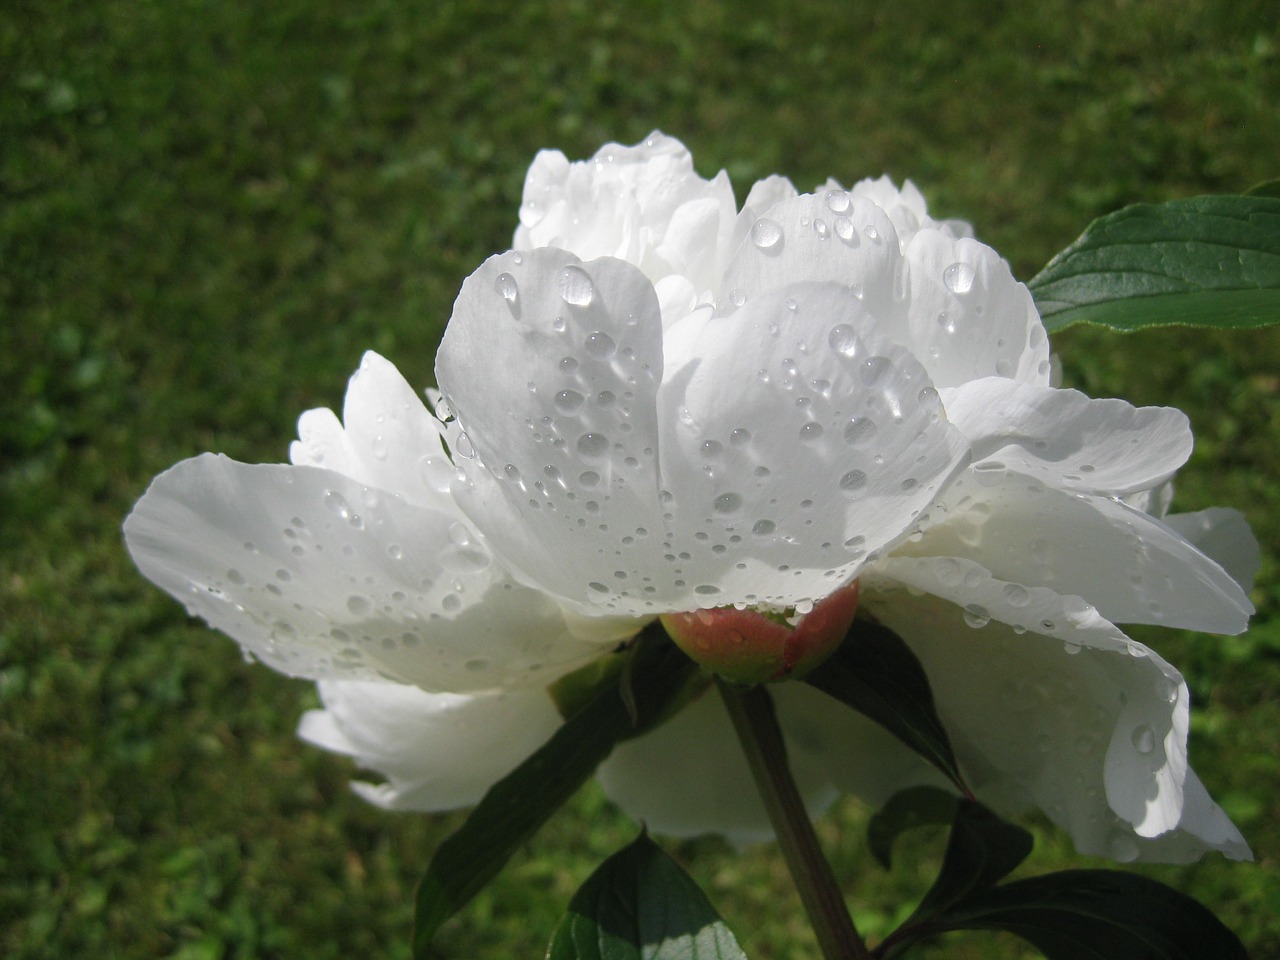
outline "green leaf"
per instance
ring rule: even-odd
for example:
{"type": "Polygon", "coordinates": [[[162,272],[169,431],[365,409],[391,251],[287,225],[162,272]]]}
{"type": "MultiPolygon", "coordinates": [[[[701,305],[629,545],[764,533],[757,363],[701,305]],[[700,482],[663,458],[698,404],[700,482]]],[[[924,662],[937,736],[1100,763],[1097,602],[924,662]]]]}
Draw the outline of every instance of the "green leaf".
{"type": "Polygon", "coordinates": [[[955,794],[936,787],[920,786],[905,789],[894,794],[868,821],[867,834],[869,851],[885,869],[890,869],[892,848],[897,837],[907,830],[930,824],[950,824],[954,820],[960,800],[955,794]]]}
{"type": "Polygon", "coordinates": [[[937,713],[924,669],[906,643],[886,626],[867,620],[855,620],[845,641],[831,657],[804,677],[804,681],[858,711],[880,725],[936,767],[966,796],[971,795],[962,778],[951,745],[937,713]]]}
{"type": "Polygon", "coordinates": [[[680,867],[643,833],[634,842],[605,861],[575,894],[551,941],[546,960],[747,960],[738,943],[697,885],[680,867]]]}
{"type": "Polygon", "coordinates": [[[708,685],[695,664],[673,645],[655,622],[640,635],[633,650],[621,655],[634,657],[630,670],[607,672],[601,687],[542,747],[511,773],[489,790],[461,827],[439,846],[417,890],[413,954],[418,958],[428,957],[430,941],[440,926],[494,878],[515,850],[531,838],[538,828],[578,790],[617,743],[640,734],[659,724],[708,685]],[[622,681],[630,683],[630,690],[622,691],[622,681]],[[625,698],[632,700],[634,715],[625,698]]]}
{"type": "Polygon", "coordinates": [[[1273,197],[1280,198],[1280,179],[1274,179],[1259,183],[1246,192],[1246,196],[1250,196],[1273,197]]]}
{"type": "Polygon", "coordinates": [[[1029,832],[1000,818],[977,801],[961,800],[958,805],[942,867],[937,878],[908,922],[929,918],[943,911],[972,894],[979,893],[995,885],[1026,859],[1032,851],[1034,840],[1029,832]]]}
{"type": "Polygon", "coordinates": [[[884,960],[898,957],[917,941],[948,931],[964,929],[992,929],[1010,932],[1030,942],[1050,960],[1236,960],[1248,960],[1241,941],[1206,908],[1194,900],[1146,877],[1108,870],[1072,870],[1045,875],[979,891],[916,927],[909,924],[885,940],[873,953],[884,960]]]}
{"type": "Polygon", "coordinates": [[[1247,196],[1203,196],[1154,205],[1133,205],[1094,221],[1073,244],[1058,254],[1028,284],[1047,329],[1053,331],[1078,322],[1093,322],[1126,331],[1157,325],[1182,324],[1220,328],[1261,326],[1280,322],[1280,200],[1262,184],[1259,194],[1247,196]]]}

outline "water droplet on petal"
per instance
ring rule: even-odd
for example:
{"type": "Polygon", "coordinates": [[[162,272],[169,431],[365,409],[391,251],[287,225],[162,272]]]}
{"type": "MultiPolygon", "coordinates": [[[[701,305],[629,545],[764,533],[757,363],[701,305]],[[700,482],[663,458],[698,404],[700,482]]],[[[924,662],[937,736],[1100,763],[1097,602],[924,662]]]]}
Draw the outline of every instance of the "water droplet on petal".
{"type": "Polygon", "coordinates": [[[851,220],[845,216],[838,216],[834,222],[834,228],[837,235],[842,241],[851,241],[855,236],[855,228],[851,220]]]}
{"type": "Polygon", "coordinates": [[[867,475],[864,471],[855,469],[847,472],[841,478],[839,484],[840,488],[847,492],[851,492],[859,490],[865,487],[868,481],[867,475]]]}
{"type": "Polygon", "coordinates": [[[841,190],[828,190],[825,195],[825,200],[826,204],[831,211],[838,213],[842,213],[848,210],[851,202],[849,194],[845,191],[841,190]]]}
{"type": "Polygon", "coordinates": [[[955,262],[946,267],[943,272],[943,282],[947,289],[956,294],[967,294],[972,288],[975,277],[975,270],[970,264],[962,262],[955,262]]]}
{"type": "Polygon", "coordinates": [[[1153,751],[1155,744],[1155,733],[1149,725],[1143,724],[1134,729],[1131,736],[1131,740],[1136,751],[1140,754],[1146,755],[1153,751]]]}
{"type": "Polygon", "coordinates": [[[457,436],[455,447],[455,451],[460,458],[467,459],[474,459],[476,455],[476,451],[465,433],[460,432],[457,436]]]}
{"type": "Polygon", "coordinates": [[[603,456],[607,453],[609,445],[608,439],[605,435],[597,433],[585,433],[578,438],[577,447],[579,453],[588,458],[598,458],[603,456]]]}
{"type": "Polygon", "coordinates": [[[703,458],[710,460],[714,460],[719,458],[723,451],[723,445],[714,440],[707,440],[701,446],[701,454],[703,458]]]}
{"type": "Polygon", "coordinates": [[[1025,607],[1028,603],[1030,599],[1030,593],[1026,588],[1018,584],[1012,583],[1007,583],[1002,590],[1003,599],[1011,606],[1016,607],[1025,607]]]}
{"type": "Polygon", "coordinates": [[[518,285],[513,275],[507,272],[503,272],[497,276],[494,286],[497,293],[506,301],[511,304],[514,304],[518,297],[518,285]]]}
{"type": "Polygon", "coordinates": [[[556,394],[553,402],[557,409],[563,414],[567,415],[572,414],[582,407],[585,397],[576,391],[565,389],[556,394]]]}
{"type": "Polygon", "coordinates": [[[821,218],[816,218],[813,223],[813,228],[819,239],[825,239],[828,237],[829,229],[825,220],[821,218]]]}
{"type": "Polygon", "coordinates": [[[598,360],[606,360],[613,356],[616,350],[616,343],[608,334],[601,332],[594,332],[587,337],[585,344],[585,349],[588,355],[598,360]]]}
{"type": "Polygon", "coordinates": [[[752,529],[753,534],[760,536],[767,536],[773,533],[776,528],[776,524],[770,520],[760,520],[755,523],[752,529]]]}
{"type": "Polygon", "coordinates": [[[982,606],[975,604],[969,604],[964,608],[963,615],[964,622],[971,628],[978,629],[985,627],[990,623],[990,616],[987,610],[982,606]]]}
{"type": "Polygon", "coordinates": [[[815,442],[821,438],[824,432],[822,427],[819,423],[811,421],[804,424],[800,430],[800,438],[802,442],[810,443],[815,442]]]}
{"type": "Polygon", "coordinates": [[[603,603],[608,599],[610,591],[608,587],[601,583],[597,582],[592,582],[588,584],[588,599],[594,603],[603,603]]]}
{"type": "Polygon", "coordinates": [[[353,594],[348,597],[346,603],[347,608],[353,615],[362,616],[368,613],[372,607],[371,601],[367,597],[357,594],[353,594]]]}
{"type": "Polygon", "coordinates": [[[783,233],[781,226],[776,222],[767,218],[760,218],[753,225],[751,229],[752,242],[760,249],[771,249],[777,246],[782,239],[783,233]]]}
{"type": "Polygon", "coordinates": [[[731,514],[736,512],[742,507],[743,499],[739,494],[730,492],[719,495],[714,499],[713,506],[715,512],[722,514],[731,514]]]}
{"type": "Polygon", "coordinates": [[[828,339],[829,346],[838,356],[848,359],[852,359],[858,355],[860,346],[858,337],[854,329],[849,324],[838,324],[831,329],[828,339]]]}
{"type": "Polygon", "coordinates": [[[558,277],[558,288],[560,295],[565,302],[575,306],[586,306],[590,304],[595,294],[595,288],[589,276],[582,268],[575,265],[570,265],[562,269],[558,277]]]}
{"type": "Polygon", "coordinates": [[[353,514],[348,501],[339,493],[333,490],[326,492],[324,499],[324,506],[340,518],[349,521],[353,514]]]}

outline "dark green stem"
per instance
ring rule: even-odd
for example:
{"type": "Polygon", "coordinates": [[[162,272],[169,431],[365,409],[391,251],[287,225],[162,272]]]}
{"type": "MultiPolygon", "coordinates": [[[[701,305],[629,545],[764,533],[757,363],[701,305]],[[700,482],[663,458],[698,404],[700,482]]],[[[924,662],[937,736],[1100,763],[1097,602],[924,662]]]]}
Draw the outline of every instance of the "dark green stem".
{"type": "Polygon", "coordinates": [[[717,685],[733,723],[792,876],[810,919],[825,960],[870,960],[871,955],[858,934],[828,862],[823,854],[787,763],[785,747],[770,696],[764,687],[745,688],[717,679],[717,685]]]}

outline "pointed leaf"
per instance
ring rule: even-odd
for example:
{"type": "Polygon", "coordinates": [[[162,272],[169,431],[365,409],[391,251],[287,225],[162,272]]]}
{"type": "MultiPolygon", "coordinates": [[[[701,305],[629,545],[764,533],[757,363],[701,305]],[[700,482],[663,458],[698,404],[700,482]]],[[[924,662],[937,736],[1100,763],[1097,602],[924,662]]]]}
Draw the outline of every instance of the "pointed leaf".
{"type": "Polygon", "coordinates": [[[970,895],[977,895],[996,884],[1026,859],[1031,852],[1034,842],[1029,832],[1000,818],[986,807],[974,801],[964,800],[958,805],[941,871],[908,923],[935,915],[970,895]]]}
{"type": "Polygon", "coordinates": [[[1185,324],[1221,328],[1259,326],[1280,322],[1280,198],[1264,193],[1247,196],[1203,196],[1154,205],[1133,205],[1094,221],[1074,243],[1054,257],[1028,284],[1047,328],[1052,331],[1083,320],[1127,331],[1155,325],[1185,324]]]}
{"type": "Polygon", "coordinates": [[[1196,901],[1147,877],[1106,870],[1072,870],[1041,876],[979,891],[918,926],[907,925],[887,938],[874,953],[883,960],[899,957],[915,942],[950,930],[993,929],[1010,932],[1029,941],[1050,960],[1236,960],[1248,960],[1242,944],[1210,911],[1196,901]]]}
{"type": "Polygon", "coordinates": [[[872,621],[856,620],[846,639],[836,653],[805,677],[804,681],[851,707],[880,725],[940,770],[965,796],[970,794],[962,779],[950,742],[937,714],[929,684],[922,665],[904,641],[888,628],[872,621]]]}
{"type": "Polygon", "coordinates": [[[546,957],[551,960],[747,960],[737,941],[693,880],[644,833],[637,840],[605,861],[575,894],[553,937],[546,957]]]}
{"type": "Polygon", "coordinates": [[[635,657],[630,670],[607,673],[599,690],[538,751],[488,791],[461,827],[438,847],[417,891],[414,939],[414,957],[428,957],[430,940],[441,925],[493,879],[509,858],[588,779],[617,743],[641,734],[664,720],[707,682],[694,664],[679,651],[655,623],[641,634],[631,655],[635,657]],[[620,687],[624,679],[631,685],[628,693],[635,707],[634,718],[620,687]]]}
{"type": "Polygon", "coordinates": [[[1273,179],[1257,184],[1245,193],[1248,196],[1259,196],[1280,198],[1280,179],[1273,179]]]}
{"type": "Polygon", "coordinates": [[[907,830],[930,824],[951,824],[954,819],[961,799],[954,794],[936,787],[920,786],[905,789],[894,794],[869,820],[867,829],[868,847],[879,863],[886,869],[891,869],[892,846],[897,837],[907,830]]]}

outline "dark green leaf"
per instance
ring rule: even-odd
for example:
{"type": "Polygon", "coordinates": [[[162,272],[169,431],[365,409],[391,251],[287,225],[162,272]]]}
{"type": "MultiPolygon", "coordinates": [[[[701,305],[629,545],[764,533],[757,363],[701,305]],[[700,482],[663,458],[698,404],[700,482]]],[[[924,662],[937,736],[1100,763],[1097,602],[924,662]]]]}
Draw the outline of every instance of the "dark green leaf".
{"type": "Polygon", "coordinates": [[[986,807],[974,801],[961,800],[957,808],[941,871],[908,923],[933,916],[967,897],[992,887],[1026,859],[1031,852],[1034,842],[1030,832],[1001,819],[986,807]]]}
{"type": "Polygon", "coordinates": [[[736,939],[692,879],[645,834],[604,862],[576,893],[551,942],[546,958],[553,960],[747,960],[736,939]]]}
{"type": "Polygon", "coordinates": [[[531,757],[489,790],[462,826],[439,846],[417,891],[414,939],[415,957],[427,957],[430,941],[441,924],[493,879],[515,850],[576,792],[617,743],[649,730],[674,712],[707,683],[694,663],[678,650],[655,623],[642,633],[633,651],[622,656],[635,656],[631,669],[608,675],[600,689],[531,757]],[[636,715],[629,710],[619,685],[623,676],[629,682],[636,715]]]}
{"type": "Polygon", "coordinates": [[[831,657],[807,675],[804,681],[851,707],[879,724],[936,767],[962,792],[968,795],[948,738],[936,711],[928,681],[922,666],[905,642],[887,627],[868,620],[855,620],[845,641],[831,657]]]}
{"type": "Polygon", "coordinates": [[[1259,183],[1246,192],[1246,196],[1252,196],[1273,197],[1280,198],[1280,179],[1274,179],[1259,183]]]}
{"type": "Polygon", "coordinates": [[[953,793],[936,787],[920,786],[906,789],[894,794],[869,820],[867,830],[869,850],[886,869],[891,869],[892,846],[899,835],[907,830],[930,824],[951,824],[961,799],[953,793]]]}
{"type": "Polygon", "coordinates": [[[874,955],[885,960],[897,957],[918,941],[953,929],[992,929],[1010,932],[1028,941],[1052,960],[1248,960],[1242,944],[1212,913],[1196,901],[1153,880],[1141,876],[1106,870],[1074,870],[1055,873],[978,891],[919,925],[906,924],[877,948],[874,955]]]}
{"type": "Polygon", "coordinates": [[[1155,325],[1185,324],[1221,328],[1259,326],[1280,322],[1280,199],[1265,192],[1250,196],[1203,196],[1154,205],[1134,205],[1094,221],[1073,244],[1058,254],[1028,285],[1047,328],[1052,331],[1083,320],[1127,331],[1155,325]]]}

